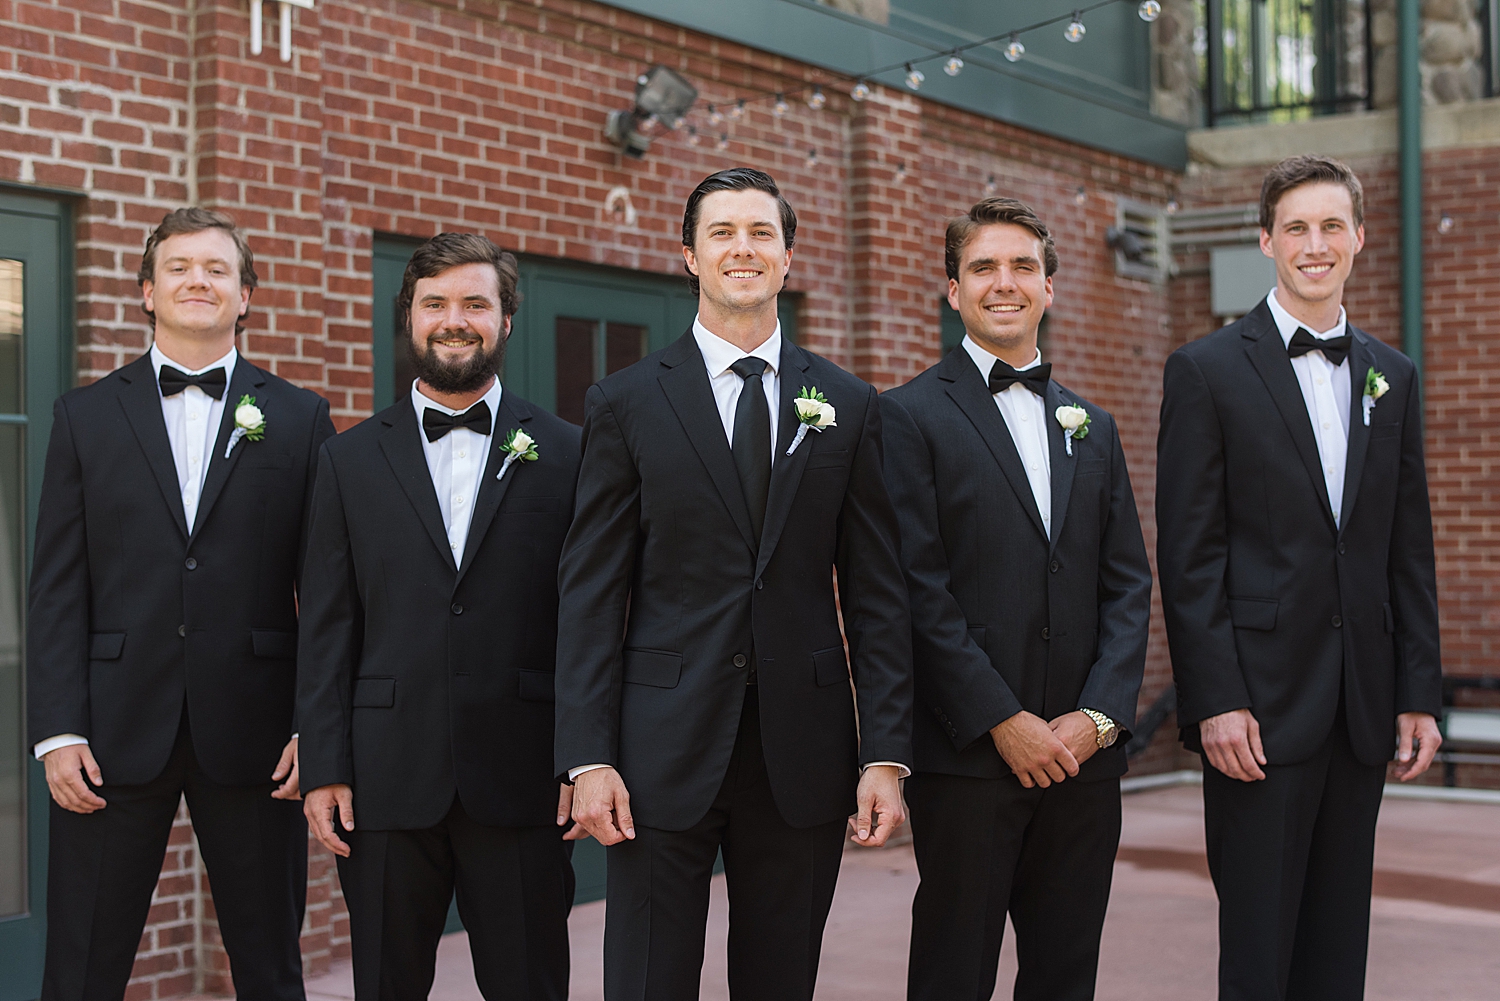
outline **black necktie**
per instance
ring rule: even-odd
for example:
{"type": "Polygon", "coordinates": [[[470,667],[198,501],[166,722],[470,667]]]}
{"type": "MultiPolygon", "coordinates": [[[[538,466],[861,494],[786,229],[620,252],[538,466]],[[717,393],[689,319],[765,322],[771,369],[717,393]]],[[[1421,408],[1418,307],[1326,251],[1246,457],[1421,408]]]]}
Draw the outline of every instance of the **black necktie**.
{"type": "Polygon", "coordinates": [[[461,414],[448,414],[433,408],[424,408],[422,421],[424,433],[429,442],[436,442],[454,429],[462,427],[484,436],[491,434],[492,424],[490,411],[486,402],[482,400],[461,414]]]}
{"type": "Polygon", "coordinates": [[[744,381],[736,407],[732,439],[732,452],[750,515],[753,534],[758,541],[762,533],[767,503],[771,472],[770,414],[762,378],[768,366],[765,360],[745,356],[734,363],[730,369],[744,381]]]}
{"type": "Polygon", "coordinates": [[[190,386],[195,386],[215,399],[222,399],[227,383],[226,371],[222,366],[196,375],[190,375],[172,366],[163,364],[159,373],[159,384],[162,397],[170,397],[180,393],[190,386]]]}
{"type": "Polygon", "coordinates": [[[1041,364],[1020,372],[1001,360],[996,359],[990,372],[988,381],[989,389],[992,394],[1001,392],[1018,383],[1039,396],[1045,397],[1046,386],[1050,379],[1051,363],[1041,364]]]}
{"type": "Polygon", "coordinates": [[[1315,351],[1322,351],[1329,362],[1336,367],[1342,363],[1349,353],[1353,337],[1347,333],[1338,337],[1323,339],[1316,338],[1307,329],[1299,327],[1290,340],[1287,350],[1289,355],[1294,358],[1315,351]]]}

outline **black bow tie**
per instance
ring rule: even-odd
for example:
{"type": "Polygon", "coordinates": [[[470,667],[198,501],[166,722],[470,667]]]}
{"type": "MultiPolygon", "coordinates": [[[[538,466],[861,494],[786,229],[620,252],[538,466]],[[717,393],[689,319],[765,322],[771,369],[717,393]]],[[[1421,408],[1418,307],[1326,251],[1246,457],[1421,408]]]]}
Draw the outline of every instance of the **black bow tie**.
{"type": "Polygon", "coordinates": [[[1323,339],[1316,338],[1307,329],[1299,327],[1290,340],[1287,349],[1290,356],[1295,358],[1313,351],[1322,351],[1329,362],[1335,366],[1340,365],[1349,354],[1353,336],[1347,333],[1338,337],[1323,339]]]}
{"type": "Polygon", "coordinates": [[[163,397],[170,397],[180,393],[190,386],[195,386],[215,399],[222,399],[227,385],[226,370],[222,367],[215,368],[199,374],[191,375],[172,366],[163,364],[159,373],[159,386],[163,397]]]}
{"type": "Polygon", "coordinates": [[[993,365],[988,378],[989,391],[993,394],[1003,391],[1018,383],[1039,396],[1045,397],[1046,387],[1050,379],[1051,363],[1045,363],[1020,372],[998,358],[993,365]]]}
{"type": "Polygon", "coordinates": [[[487,436],[491,434],[492,426],[491,414],[486,402],[482,400],[461,414],[448,414],[433,408],[424,408],[422,421],[424,433],[429,442],[435,442],[457,428],[466,428],[481,435],[487,436]]]}

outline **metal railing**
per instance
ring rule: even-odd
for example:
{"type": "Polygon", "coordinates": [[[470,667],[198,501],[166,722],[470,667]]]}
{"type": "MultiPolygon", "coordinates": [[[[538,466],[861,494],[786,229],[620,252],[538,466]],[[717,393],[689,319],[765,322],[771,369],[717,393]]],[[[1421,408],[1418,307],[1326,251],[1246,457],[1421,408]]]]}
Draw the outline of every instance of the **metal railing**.
{"type": "Polygon", "coordinates": [[[1203,0],[1207,27],[1204,52],[1208,125],[1241,121],[1284,120],[1369,107],[1373,92],[1373,48],[1366,0],[1203,0]]]}

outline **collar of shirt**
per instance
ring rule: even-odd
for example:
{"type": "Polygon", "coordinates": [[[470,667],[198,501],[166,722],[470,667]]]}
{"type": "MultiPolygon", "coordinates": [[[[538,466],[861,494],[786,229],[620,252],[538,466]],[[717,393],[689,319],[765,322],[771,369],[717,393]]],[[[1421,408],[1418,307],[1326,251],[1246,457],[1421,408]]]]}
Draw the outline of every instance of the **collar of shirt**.
{"type": "Polygon", "coordinates": [[[1324,340],[1340,336],[1345,333],[1347,323],[1345,310],[1341,306],[1338,320],[1334,327],[1324,332],[1313,331],[1311,327],[1292,316],[1280,303],[1274,287],[1267,297],[1267,303],[1284,344],[1289,345],[1291,339],[1299,328],[1309,330],[1313,337],[1324,340]]]}
{"type": "MultiPolygon", "coordinates": [[[[986,386],[995,361],[1001,360],[980,346],[967,333],[961,342],[963,347],[978,368],[986,386]]],[[[1035,358],[1026,365],[1018,367],[1016,371],[1025,371],[1040,365],[1042,360],[1039,348],[1035,358]]],[[[1024,386],[1019,387],[1012,385],[1012,389],[1019,388],[1024,392],[1031,393],[1024,386]]]]}
{"type": "Polygon", "coordinates": [[[158,381],[158,392],[160,393],[159,379],[162,365],[170,365],[184,371],[189,375],[197,375],[221,366],[225,369],[226,383],[226,400],[228,383],[232,378],[237,358],[237,349],[233,347],[221,358],[199,369],[189,369],[164,354],[154,342],[150,350],[150,354],[154,375],[158,381]]]}
{"type": "MultiPolygon", "coordinates": [[[[418,380],[413,380],[411,392],[411,401],[417,417],[417,422],[420,430],[423,409],[431,407],[451,416],[466,412],[466,410],[456,410],[431,399],[420,391],[418,380]]],[[[490,433],[493,434],[494,422],[498,420],[498,408],[502,394],[502,387],[497,377],[481,399],[487,404],[490,411],[492,424],[490,433]]],[[[424,433],[421,438],[424,444],[428,444],[424,433]]],[[[481,401],[476,401],[469,409],[481,401]]]]}
{"type": "Polygon", "coordinates": [[[754,350],[747,352],[712,333],[695,317],[693,328],[694,338],[704,359],[710,379],[716,378],[728,372],[732,364],[744,356],[754,357],[766,361],[769,373],[774,377],[779,367],[782,337],[779,322],[771,336],[754,350]]]}

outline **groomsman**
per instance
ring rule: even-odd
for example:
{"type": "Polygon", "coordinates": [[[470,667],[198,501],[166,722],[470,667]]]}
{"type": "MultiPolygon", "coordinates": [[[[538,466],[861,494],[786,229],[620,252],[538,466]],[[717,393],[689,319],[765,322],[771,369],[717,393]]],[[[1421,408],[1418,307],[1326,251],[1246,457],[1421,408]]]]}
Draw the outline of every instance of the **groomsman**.
{"type": "Polygon", "coordinates": [[[1278,285],[1246,317],[1176,351],[1167,361],[1158,452],[1158,562],[1185,745],[1203,754],[1207,853],[1220,902],[1220,998],[1352,1000],[1363,997],[1375,828],[1389,758],[1403,782],[1426,771],[1441,741],[1435,719],[1441,709],[1441,675],[1433,543],[1423,455],[1419,378],[1412,361],[1348,323],[1341,303],[1344,286],[1364,241],[1362,185],[1347,165],[1306,155],[1278,163],[1265,178],[1260,201],[1261,250],[1275,261],[1278,285]]]}
{"type": "Polygon", "coordinates": [[[697,999],[712,869],[722,849],[731,905],[728,978],[732,997],[761,1001],[811,999],[849,813],[860,844],[881,845],[904,820],[898,778],[910,765],[909,620],[897,553],[895,516],[883,481],[878,398],[873,388],[783,337],[775,305],[791,263],[796,217],[769,174],[737,167],[706,177],[686,201],[682,236],[685,265],[700,302],[695,324],[675,343],[589,389],[577,512],[564,552],[560,574],[563,628],[559,638],[557,769],[575,781],[574,817],[609,849],[604,995],[611,1001],[697,999]]]}
{"type": "Polygon", "coordinates": [[[44,1000],[119,999],[125,991],[178,804],[186,795],[238,996],[251,999],[303,999],[299,939],[306,888],[306,829],[299,807],[293,708],[297,660],[297,596],[306,515],[318,448],[333,432],[326,401],[245,361],[234,344],[257,280],[250,248],[227,216],[197,207],[170,212],[148,238],[138,276],[155,337],[148,353],[95,383],[56,400],[38,518],[28,620],[28,710],[30,735],[51,789],[44,1000]]]}
{"type": "Polygon", "coordinates": [[[362,1001],[422,1001],[432,987],[438,943],[455,890],[480,991],[488,1001],[562,1001],[569,988],[567,920],[574,890],[570,845],[562,838],[572,791],[554,780],[552,762],[558,554],[572,514],[579,459],[579,429],[502,389],[497,377],[518,302],[516,259],[480,235],[443,233],[418,248],[405,271],[395,310],[407,333],[416,382],[399,402],[325,445],[319,462],[305,585],[298,699],[307,818],[318,840],[335,853],[350,914],[356,996],[362,1001]]]}
{"type": "Polygon", "coordinates": [[[915,772],[906,785],[921,880],[914,903],[907,997],[935,1001],[992,996],[1007,913],[1015,927],[1019,965],[1015,998],[1060,1001],[1093,998],[1100,940],[1121,826],[1119,777],[1126,771],[1123,736],[1133,722],[1147,645],[1151,576],[1117,427],[1111,415],[1054,381],[1038,350],[1037,327],[1053,299],[1052,276],[1059,262],[1049,231],[1029,207],[1014,199],[992,196],[948,225],[945,252],[949,304],[961,314],[967,336],[942,362],[881,398],[886,444],[886,478],[900,518],[901,556],[911,597],[916,713],[914,727],[915,772]]]}

